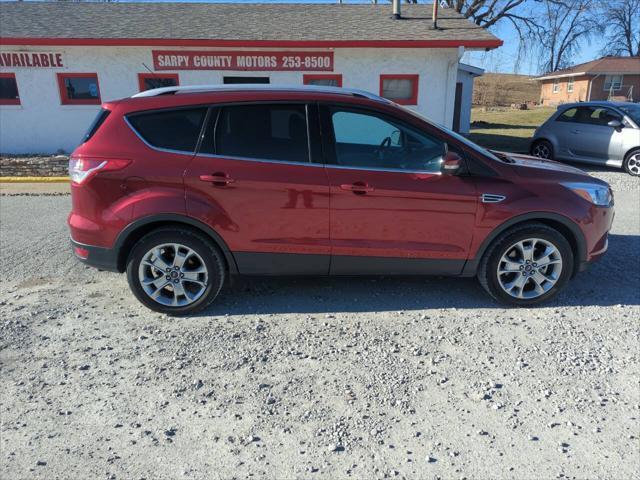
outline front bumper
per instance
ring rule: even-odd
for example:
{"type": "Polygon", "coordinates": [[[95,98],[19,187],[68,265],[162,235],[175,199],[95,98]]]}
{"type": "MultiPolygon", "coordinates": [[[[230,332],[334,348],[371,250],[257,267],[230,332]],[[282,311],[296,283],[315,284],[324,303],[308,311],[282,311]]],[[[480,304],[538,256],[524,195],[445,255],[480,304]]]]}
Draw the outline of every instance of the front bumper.
{"type": "Polygon", "coordinates": [[[122,272],[119,267],[118,254],[117,250],[88,245],[77,242],[71,239],[72,250],[75,256],[82,262],[97,269],[118,272],[122,272]]]}

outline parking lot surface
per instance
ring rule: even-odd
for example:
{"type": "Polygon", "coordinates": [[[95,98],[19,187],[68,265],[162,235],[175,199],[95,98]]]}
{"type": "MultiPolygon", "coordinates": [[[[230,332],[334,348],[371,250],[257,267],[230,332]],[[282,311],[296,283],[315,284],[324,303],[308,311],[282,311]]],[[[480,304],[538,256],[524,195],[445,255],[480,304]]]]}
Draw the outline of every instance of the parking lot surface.
{"type": "Polygon", "coordinates": [[[578,276],[556,300],[540,308],[508,309],[493,303],[474,279],[423,278],[245,279],[225,288],[217,301],[199,316],[177,319],[150,312],[135,301],[123,276],[86,268],[71,257],[65,220],[71,204],[68,195],[0,196],[0,386],[0,478],[142,479],[179,478],[471,478],[638,478],[640,474],[640,180],[615,171],[594,172],[612,184],[616,197],[616,214],[608,252],[602,261],[578,276]]]}

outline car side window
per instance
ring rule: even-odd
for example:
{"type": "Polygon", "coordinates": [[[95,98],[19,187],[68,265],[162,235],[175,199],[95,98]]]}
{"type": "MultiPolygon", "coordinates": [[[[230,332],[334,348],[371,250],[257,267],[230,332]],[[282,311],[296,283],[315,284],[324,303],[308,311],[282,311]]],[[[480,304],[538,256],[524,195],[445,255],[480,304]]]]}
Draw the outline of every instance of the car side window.
{"type": "Polygon", "coordinates": [[[578,109],[576,108],[569,108],[556,118],[556,121],[563,122],[574,122],[575,120],[576,113],[578,109]]]}
{"type": "MultiPolygon", "coordinates": [[[[205,141],[201,149],[202,153],[214,153],[218,155],[251,159],[275,160],[305,163],[309,162],[309,148],[306,115],[306,106],[301,104],[257,104],[247,105],[226,106],[221,108],[218,118],[213,120],[215,124],[215,142],[205,141]]],[[[210,140],[214,135],[207,135],[210,140]]]]}
{"type": "Polygon", "coordinates": [[[443,157],[446,151],[445,142],[403,124],[391,118],[373,112],[344,108],[329,108],[330,118],[334,138],[335,156],[334,162],[339,166],[435,172],[439,172],[443,157]]]}
{"type": "Polygon", "coordinates": [[[622,117],[611,109],[604,107],[595,107],[592,106],[588,107],[579,107],[575,116],[575,118],[578,123],[598,126],[607,126],[608,122],[614,119],[622,120],[622,117]]]}
{"type": "Polygon", "coordinates": [[[134,114],[127,117],[129,123],[140,137],[153,147],[184,152],[194,152],[206,112],[206,108],[184,108],[180,109],[134,114]]]}

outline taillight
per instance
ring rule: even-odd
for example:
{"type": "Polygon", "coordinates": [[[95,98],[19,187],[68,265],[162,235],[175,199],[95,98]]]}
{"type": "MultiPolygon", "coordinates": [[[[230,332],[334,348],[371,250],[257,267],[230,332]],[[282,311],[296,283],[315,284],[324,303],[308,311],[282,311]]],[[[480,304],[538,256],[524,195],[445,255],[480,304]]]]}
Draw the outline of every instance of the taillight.
{"type": "Polygon", "coordinates": [[[130,162],[129,160],[119,159],[94,159],[71,157],[69,161],[69,175],[73,183],[80,184],[84,183],[90,178],[99,172],[119,170],[126,167],[130,162]]]}

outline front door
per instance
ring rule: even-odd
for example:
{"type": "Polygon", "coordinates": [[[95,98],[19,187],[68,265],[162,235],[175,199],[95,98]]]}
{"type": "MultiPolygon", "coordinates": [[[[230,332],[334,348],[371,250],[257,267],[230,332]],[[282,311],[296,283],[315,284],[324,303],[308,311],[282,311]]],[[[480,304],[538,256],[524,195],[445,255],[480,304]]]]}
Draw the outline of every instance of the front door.
{"type": "MultiPolygon", "coordinates": [[[[308,108],[315,109],[304,104],[254,104],[211,108],[202,146],[187,170],[185,177],[187,212],[211,226],[223,239],[233,254],[240,272],[244,274],[327,274],[330,260],[329,231],[329,189],[325,170],[321,164],[312,162],[308,135],[307,114],[308,108]]],[[[308,117],[312,119],[317,118],[317,113],[308,117]]]]}
{"type": "Polygon", "coordinates": [[[477,201],[476,189],[471,177],[440,175],[440,167],[446,144],[435,136],[410,126],[394,118],[373,111],[339,106],[323,106],[322,111],[323,135],[328,164],[327,169],[331,194],[331,234],[332,254],[331,273],[336,274],[377,273],[431,273],[454,274],[460,273],[467,258],[472,237],[477,201]]]}
{"type": "Polygon", "coordinates": [[[621,149],[623,135],[620,129],[616,129],[607,125],[610,120],[617,119],[622,121],[622,117],[608,108],[595,106],[578,107],[571,128],[571,132],[568,138],[568,146],[572,156],[579,160],[602,164],[609,162],[620,166],[622,159],[621,149]]]}

